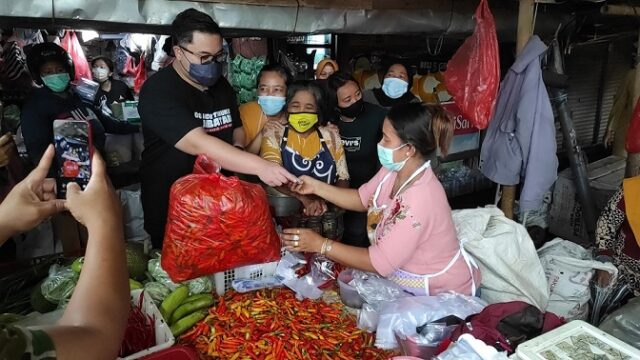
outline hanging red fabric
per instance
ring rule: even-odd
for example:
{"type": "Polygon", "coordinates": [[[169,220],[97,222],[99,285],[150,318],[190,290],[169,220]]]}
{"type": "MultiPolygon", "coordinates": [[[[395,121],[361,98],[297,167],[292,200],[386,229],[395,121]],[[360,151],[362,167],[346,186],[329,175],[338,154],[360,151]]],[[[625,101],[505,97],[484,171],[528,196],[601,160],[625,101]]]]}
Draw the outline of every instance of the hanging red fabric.
{"type": "Polygon", "coordinates": [[[135,68],[134,91],[138,95],[140,91],[143,84],[146,80],[147,76],[146,72],[145,63],[144,58],[145,60],[145,53],[143,52],[140,57],[139,63],[138,64],[135,68]]]}
{"type": "Polygon", "coordinates": [[[89,64],[84,54],[84,52],[74,31],[66,31],[64,36],[61,40],[61,46],[68,52],[72,59],[74,64],[75,72],[75,76],[74,81],[78,81],[82,78],[91,80],[92,76],[89,64]]]}
{"type": "Polygon", "coordinates": [[[475,12],[476,26],[473,34],[467,38],[448,63],[444,76],[447,89],[454,99],[464,116],[478,129],[485,129],[491,119],[496,102],[500,78],[500,71],[497,36],[494,18],[489,8],[487,0],[481,0],[475,12]]]}
{"type": "Polygon", "coordinates": [[[629,153],[640,153],[640,101],[637,101],[629,127],[627,133],[625,145],[626,151],[629,153]]]}

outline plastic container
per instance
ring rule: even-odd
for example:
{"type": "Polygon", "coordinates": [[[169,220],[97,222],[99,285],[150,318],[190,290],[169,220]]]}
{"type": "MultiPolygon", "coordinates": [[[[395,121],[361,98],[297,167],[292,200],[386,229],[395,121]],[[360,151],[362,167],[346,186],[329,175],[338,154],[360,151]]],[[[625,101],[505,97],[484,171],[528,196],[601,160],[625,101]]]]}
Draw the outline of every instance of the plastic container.
{"type": "Polygon", "coordinates": [[[640,359],[640,350],[629,345],[583,321],[576,320],[522,344],[516,350],[517,357],[522,360],[541,360],[553,358],[562,360],[573,359],[578,354],[580,358],[617,359],[640,359]]]}
{"type": "Polygon", "coordinates": [[[363,300],[357,291],[357,289],[349,284],[353,279],[353,269],[346,269],[339,274],[338,278],[338,282],[340,290],[340,296],[342,301],[345,305],[349,307],[358,309],[362,308],[364,302],[363,300]]]}
{"type": "MultiPolygon", "coordinates": [[[[138,359],[171,347],[175,343],[175,339],[171,332],[168,324],[166,324],[162,316],[150,296],[145,296],[143,302],[143,310],[145,314],[154,316],[155,320],[155,325],[156,345],[123,358],[119,358],[117,359],[128,360],[138,359]]],[[[131,299],[132,303],[137,303],[143,290],[139,289],[131,291],[131,299]]]]}
{"type": "Polygon", "coordinates": [[[176,346],[160,351],[151,355],[146,356],[141,359],[145,360],[195,360],[199,359],[197,352],[193,349],[189,347],[185,346],[176,346]]]}
{"type": "Polygon", "coordinates": [[[238,279],[248,279],[259,280],[274,276],[278,261],[268,263],[255,265],[251,265],[228,270],[227,271],[215,273],[212,277],[215,287],[216,293],[221,296],[228,290],[232,289],[232,281],[238,279]]]}

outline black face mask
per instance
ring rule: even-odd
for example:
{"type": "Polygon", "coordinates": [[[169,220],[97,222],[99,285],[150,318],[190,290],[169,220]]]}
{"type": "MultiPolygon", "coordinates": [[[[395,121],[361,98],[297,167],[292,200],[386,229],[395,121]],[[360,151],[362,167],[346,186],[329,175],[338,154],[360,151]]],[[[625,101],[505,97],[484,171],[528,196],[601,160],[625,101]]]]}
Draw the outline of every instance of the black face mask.
{"type": "Polygon", "coordinates": [[[348,118],[356,118],[364,109],[364,102],[362,98],[361,99],[355,102],[349,106],[345,108],[341,107],[337,107],[340,114],[348,118]]]}

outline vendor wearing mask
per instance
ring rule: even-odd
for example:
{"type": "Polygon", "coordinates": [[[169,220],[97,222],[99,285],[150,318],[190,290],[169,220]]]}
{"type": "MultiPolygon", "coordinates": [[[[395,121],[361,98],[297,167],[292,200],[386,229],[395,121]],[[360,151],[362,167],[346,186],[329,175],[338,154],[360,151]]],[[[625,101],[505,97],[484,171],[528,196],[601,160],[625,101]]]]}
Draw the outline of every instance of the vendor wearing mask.
{"type": "MultiPolygon", "coordinates": [[[[377,156],[377,144],[382,136],[382,126],[386,112],[382,107],[363,101],[361,88],[352,76],[344,72],[338,72],[329,77],[328,82],[329,95],[336,106],[336,124],[339,129],[350,175],[350,188],[358,189],[372,178],[381,169],[377,156]]],[[[347,211],[344,216],[345,230],[343,240],[345,244],[363,247],[369,247],[369,242],[366,227],[367,218],[365,213],[359,212],[347,211]]]]}
{"type": "Polygon", "coordinates": [[[382,88],[377,88],[372,90],[368,90],[363,93],[364,101],[380,106],[388,110],[393,106],[410,103],[419,103],[420,99],[414,95],[409,91],[412,87],[413,75],[409,73],[407,67],[399,63],[393,63],[385,72],[382,88]]]}
{"type": "Polygon", "coordinates": [[[100,56],[93,59],[91,63],[92,73],[93,79],[100,84],[99,88],[94,99],[94,108],[104,126],[107,133],[118,134],[130,134],[140,132],[139,126],[127,123],[114,118],[110,105],[114,103],[121,103],[125,101],[134,101],[133,91],[123,82],[113,78],[114,65],[110,58],[100,56]]]}
{"type": "Polygon", "coordinates": [[[210,16],[194,9],[188,9],[177,15],[172,24],[173,52],[176,58],[172,65],[162,69],[148,79],[141,89],[139,107],[145,144],[141,166],[141,197],[145,219],[145,230],[149,233],[154,247],[161,249],[168,210],[170,188],[177,179],[191,173],[197,155],[204,154],[229,171],[257,176],[265,183],[271,186],[279,186],[298,179],[282,167],[236,148],[244,146],[244,137],[235,94],[227,80],[222,77],[222,64],[226,58],[223,47],[220,29],[210,16]]]}
{"type": "Polygon", "coordinates": [[[450,291],[473,296],[480,283],[479,271],[458,240],[444,189],[431,168],[430,158],[434,160],[437,148],[445,155],[453,133],[453,122],[441,108],[418,104],[406,104],[392,108],[384,122],[382,139],[378,145],[378,156],[383,168],[367,183],[357,189],[341,189],[305,176],[301,178],[302,184],[293,186],[292,190],[305,195],[316,195],[341,207],[353,211],[368,212],[368,221],[371,244],[370,248],[360,248],[334,242],[306,229],[284,229],[283,239],[289,250],[320,253],[341,264],[361,270],[375,272],[395,282],[413,295],[434,295],[450,291]]]}
{"type": "Polygon", "coordinates": [[[239,109],[245,136],[245,143],[247,151],[255,154],[259,154],[262,141],[262,132],[265,127],[275,124],[287,124],[285,107],[287,87],[290,82],[290,76],[287,70],[280,65],[275,64],[273,65],[267,65],[262,68],[257,78],[257,90],[258,100],[241,105],[239,109]]]}
{"type": "MultiPolygon", "coordinates": [[[[343,148],[338,131],[325,126],[324,115],[320,106],[323,100],[322,91],[317,84],[307,81],[299,81],[290,86],[287,92],[287,115],[288,123],[284,125],[278,124],[265,130],[262,143],[261,154],[264,159],[281,165],[296,176],[305,175],[323,183],[344,187],[348,186],[349,176],[343,148]]],[[[280,192],[297,197],[304,206],[304,211],[307,215],[314,216],[322,215],[327,209],[326,203],[313,195],[292,193],[287,187],[279,187],[280,192]]]]}
{"type": "Polygon", "coordinates": [[[85,120],[90,122],[92,126],[93,144],[99,151],[103,150],[105,138],[105,129],[93,111],[71,90],[70,81],[75,76],[74,67],[72,59],[64,49],[53,43],[42,43],[33,46],[27,56],[27,63],[33,79],[41,87],[35,90],[23,106],[21,114],[21,128],[30,162],[34,165],[38,163],[53,138],[53,121],[57,119],[66,119],[85,120]]]}
{"type": "Polygon", "coordinates": [[[329,59],[325,59],[320,61],[317,65],[316,69],[315,76],[317,80],[325,80],[329,78],[333,74],[340,70],[338,65],[335,60],[329,59]]]}

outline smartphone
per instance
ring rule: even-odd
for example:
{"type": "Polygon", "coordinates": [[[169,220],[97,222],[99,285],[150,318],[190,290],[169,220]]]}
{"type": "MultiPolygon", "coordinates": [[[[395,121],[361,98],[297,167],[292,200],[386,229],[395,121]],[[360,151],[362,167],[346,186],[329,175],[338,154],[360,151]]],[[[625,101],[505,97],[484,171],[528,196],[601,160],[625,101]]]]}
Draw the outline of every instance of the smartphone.
{"type": "Polygon", "coordinates": [[[88,121],[78,120],[55,120],[53,124],[54,144],[55,148],[57,172],[57,196],[62,199],[66,198],[67,185],[72,182],[76,183],[84,190],[88,183],[91,176],[91,164],[93,152],[92,135],[92,130],[91,125],[88,121]]]}

